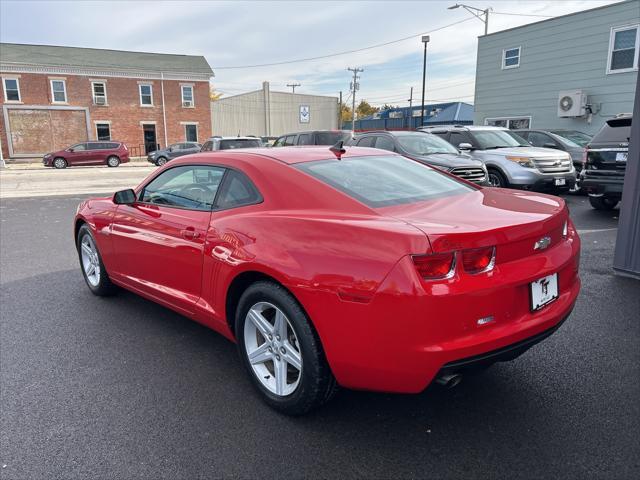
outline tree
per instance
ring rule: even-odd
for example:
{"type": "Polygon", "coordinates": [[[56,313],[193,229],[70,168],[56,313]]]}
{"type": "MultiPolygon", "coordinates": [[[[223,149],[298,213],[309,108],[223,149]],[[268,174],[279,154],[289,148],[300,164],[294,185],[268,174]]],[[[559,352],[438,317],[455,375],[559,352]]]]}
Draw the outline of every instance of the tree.
{"type": "Polygon", "coordinates": [[[212,85],[210,85],[209,94],[210,101],[217,101],[223,94],[219,92],[216,92],[214,86],[212,85]]]}
{"type": "Polygon", "coordinates": [[[363,99],[356,108],[357,118],[361,118],[370,116],[376,113],[380,110],[378,107],[374,107],[370,105],[367,101],[363,99]]]}
{"type": "Polygon", "coordinates": [[[351,108],[347,105],[346,104],[342,104],[341,111],[341,116],[342,122],[348,122],[352,120],[352,113],[351,108]]]}
{"type": "Polygon", "coordinates": [[[395,105],[386,104],[386,102],[384,105],[380,107],[380,111],[382,111],[394,109],[401,108],[401,107],[397,105],[393,106],[395,105]]]}

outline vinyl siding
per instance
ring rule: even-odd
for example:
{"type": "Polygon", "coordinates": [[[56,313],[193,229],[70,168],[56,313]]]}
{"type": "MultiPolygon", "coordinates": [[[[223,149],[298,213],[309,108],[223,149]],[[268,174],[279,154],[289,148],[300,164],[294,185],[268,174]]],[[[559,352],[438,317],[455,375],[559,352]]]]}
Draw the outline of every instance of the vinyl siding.
{"type": "Polygon", "coordinates": [[[486,118],[523,116],[532,116],[531,128],[571,128],[594,134],[607,119],[620,112],[632,112],[637,72],[606,74],[611,28],[640,23],[640,0],[631,0],[624,2],[528,25],[480,37],[478,44],[474,124],[484,124],[486,118]],[[588,102],[600,107],[589,126],[585,118],[561,118],[556,115],[559,91],[582,89],[588,96],[588,102]],[[520,67],[502,70],[502,59],[503,49],[521,47],[520,67]]]}

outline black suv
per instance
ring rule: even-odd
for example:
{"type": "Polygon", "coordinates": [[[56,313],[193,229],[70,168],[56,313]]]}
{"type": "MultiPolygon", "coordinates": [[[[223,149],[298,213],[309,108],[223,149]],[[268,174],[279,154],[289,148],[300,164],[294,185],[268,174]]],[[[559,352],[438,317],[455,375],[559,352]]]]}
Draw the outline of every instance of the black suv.
{"type": "Polygon", "coordinates": [[[607,121],[587,146],[585,164],[581,174],[581,187],[588,194],[591,205],[597,210],[611,210],[621,201],[625,172],[628,156],[628,150],[632,119],[632,114],[621,114],[607,121]]]}
{"type": "Polygon", "coordinates": [[[291,133],[278,137],[276,141],[274,142],[273,147],[277,147],[299,145],[334,145],[341,140],[345,142],[351,138],[351,132],[343,130],[320,130],[316,131],[308,131],[295,133],[291,133]]]}
{"type": "Polygon", "coordinates": [[[462,154],[451,144],[437,136],[430,133],[410,131],[372,131],[356,135],[355,139],[350,140],[348,144],[354,146],[376,148],[396,152],[408,158],[434,167],[480,185],[488,185],[488,174],[482,162],[478,160],[471,159],[469,155],[462,154]]]}

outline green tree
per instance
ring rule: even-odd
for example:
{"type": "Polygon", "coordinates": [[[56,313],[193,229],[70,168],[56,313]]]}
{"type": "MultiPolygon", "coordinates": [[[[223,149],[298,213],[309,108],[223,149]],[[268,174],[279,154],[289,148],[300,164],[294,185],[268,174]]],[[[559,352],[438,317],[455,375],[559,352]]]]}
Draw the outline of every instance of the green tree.
{"type": "Polygon", "coordinates": [[[365,117],[370,116],[378,112],[380,109],[369,104],[367,101],[363,99],[356,108],[357,118],[361,118],[365,117]]]}

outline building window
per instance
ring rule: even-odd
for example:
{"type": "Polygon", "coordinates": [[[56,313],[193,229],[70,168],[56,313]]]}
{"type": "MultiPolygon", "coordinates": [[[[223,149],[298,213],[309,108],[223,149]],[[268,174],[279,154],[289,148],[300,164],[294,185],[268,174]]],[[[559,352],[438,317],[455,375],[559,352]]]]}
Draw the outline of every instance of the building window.
{"type": "Polygon", "coordinates": [[[153,106],[153,100],[152,85],[148,84],[139,84],[140,102],[140,106],[153,106]]]}
{"type": "Polygon", "coordinates": [[[110,124],[108,123],[96,123],[96,139],[99,141],[107,141],[111,140],[110,124]]]}
{"type": "Polygon", "coordinates": [[[19,82],[18,78],[3,78],[4,86],[4,94],[6,102],[20,102],[21,98],[19,86],[19,82]]]}
{"type": "Polygon", "coordinates": [[[194,107],[193,86],[189,85],[181,85],[182,99],[182,106],[186,108],[194,107]]]}
{"type": "Polygon", "coordinates": [[[637,24],[632,26],[628,26],[612,28],[610,38],[607,73],[620,73],[638,70],[638,64],[639,50],[638,46],[640,39],[640,29],[637,24]]]}
{"type": "Polygon", "coordinates": [[[92,86],[93,102],[94,105],[107,105],[106,83],[102,82],[92,82],[92,86]]]}
{"type": "Polygon", "coordinates": [[[519,67],[520,59],[521,47],[517,47],[515,48],[503,49],[502,64],[502,69],[507,69],[519,67]]]}
{"type": "Polygon", "coordinates": [[[51,80],[52,102],[55,103],[67,103],[66,84],[66,80],[51,80]]]}
{"type": "Polygon", "coordinates": [[[185,140],[189,142],[198,142],[197,125],[195,124],[186,124],[184,125],[185,129],[185,140]]]}
{"type": "Polygon", "coordinates": [[[495,118],[486,118],[484,123],[488,126],[494,126],[507,128],[512,130],[519,129],[526,129],[530,128],[531,122],[531,117],[499,117],[495,118]]]}

